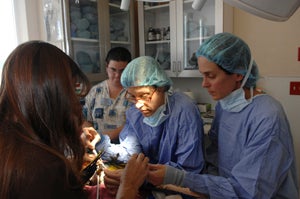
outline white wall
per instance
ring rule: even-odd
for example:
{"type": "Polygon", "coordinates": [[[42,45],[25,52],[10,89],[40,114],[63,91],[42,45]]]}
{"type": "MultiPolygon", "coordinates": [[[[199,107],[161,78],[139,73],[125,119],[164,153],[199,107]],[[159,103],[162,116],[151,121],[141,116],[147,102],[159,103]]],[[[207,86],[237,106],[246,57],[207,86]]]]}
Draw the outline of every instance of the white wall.
{"type": "Polygon", "coordinates": [[[298,60],[298,49],[300,46],[300,9],[298,9],[290,19],[284,22],[275,22],[260,18],[235,8],[234,11],[234,33],[244,39],[249,45],[252,51],[254,58],[258,64],[260,72],[263,76],[275,75],[276,76],[300,76],[300,63],[298,60]]]}
{"type": "Polygon", "coordinates": [[[8,0],[4,1],[0,1],[0,23],[3,28],[3,31],[0,32],[0,42],[2,47],[0,49],[0,81],[1,83],[2,73],[2,68],[4,63],[8,56],[15,47],[17,46],[16,33],[15,23],[13,14],[14,14],[13,4],[13,0],[8,0]],[[5,28],[5,32],[4,29],[4,27],[5,28]]]}

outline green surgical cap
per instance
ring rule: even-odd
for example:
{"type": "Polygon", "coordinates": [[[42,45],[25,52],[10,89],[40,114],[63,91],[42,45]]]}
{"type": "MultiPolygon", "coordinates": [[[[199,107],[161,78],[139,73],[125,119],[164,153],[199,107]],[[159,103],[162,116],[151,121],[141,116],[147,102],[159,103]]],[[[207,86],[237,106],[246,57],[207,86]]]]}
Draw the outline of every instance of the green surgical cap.
{"type": "MultiPolygon", "coordinates": [[[[196,53],[197,57],[203,56],[210,61],[215,63],[226,71],[231,73],[235,73],[245,75],[247,72],[251,59],[251,52],[249,46],[241,39],[234,35],[230,33],[219,33],[209,38],[203,42],[199,48],[196,53]]],[[[257,64],[253,61],[251,72],[246,82],[245,86],[249,88],[250,87],[255,87],[257,81],[259,77],[257,64]]]]}
{"type": "Polygon", "coordinates": [[[140,86],[155,86],[159,87],[170,86],[172,85],[172,82],[165,72],[160,66],[158,62],[153,58],[149,56],[143,56],[136,58],[129,62],[122,74],[121,79],[121,83],[124,88],[140,86]]]}

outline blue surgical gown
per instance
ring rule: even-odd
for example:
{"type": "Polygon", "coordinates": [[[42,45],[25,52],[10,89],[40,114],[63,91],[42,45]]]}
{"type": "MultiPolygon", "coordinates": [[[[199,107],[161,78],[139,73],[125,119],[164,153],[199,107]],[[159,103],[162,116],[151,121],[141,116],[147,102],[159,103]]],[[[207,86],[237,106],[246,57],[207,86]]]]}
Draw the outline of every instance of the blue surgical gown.
{"type": "Polygon", "coordinates": [[[187,173],[183,181],[183,186],[188,187],[197,192],[208,194],[211,199],[220,198],[220,199],[239,198],[247,199],[254,198],[258,199],[277,198],[298,199],[298,187],[295,162],[295,157],[292,137],[288,121],[284,111],[280,103],[273,98],[267,95],[260,95],[253,98],[252,103],[238,113],[227,112],[221,108],[220,103],[216,107],[216,116],[213,122],[210,134],[212,141],[212,151],[218,152],[214,162],[218,168],[218,176],[206,174],[207,175],[198,175],[187,173]]]}
{"type": "MultiPolygon", "coordinates": [[[[120,134],[120,145],[109,144],[104,147],[106,151],[104,158],[108,160],[109,156],[113,156],[118,153],[119,160],[124,160],[126,161],[131,154],[142,152],[148,157],[151,163],[167,164],[177,168],[183,169],[187,171],[192,171],[198,173],[204,168],[203,139],[204,134],[203,129],[203,124],[198,107],[187,96],[179,92],[176,92],[168,97],[167,113],[168,117],[163,123],[156,127],[151,127],[144,123],[142,114],[134,105],[126,111],[126,122],[124,127],[120,134]]],[[[103,144],[97,147],[102,147],[106,144],[103,144]]]]}

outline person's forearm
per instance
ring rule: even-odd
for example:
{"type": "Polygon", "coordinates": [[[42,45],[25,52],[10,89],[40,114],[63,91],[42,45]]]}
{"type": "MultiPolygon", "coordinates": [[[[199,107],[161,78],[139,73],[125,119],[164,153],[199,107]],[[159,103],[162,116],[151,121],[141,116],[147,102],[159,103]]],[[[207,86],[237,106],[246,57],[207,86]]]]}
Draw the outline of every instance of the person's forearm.
{"type": "Polygon", "coordinates": [[[138,189],[137,188],[128,186],[121,184],[119,187],[117,194],[116,199],[135,199],[138,193],[138,189]]]}

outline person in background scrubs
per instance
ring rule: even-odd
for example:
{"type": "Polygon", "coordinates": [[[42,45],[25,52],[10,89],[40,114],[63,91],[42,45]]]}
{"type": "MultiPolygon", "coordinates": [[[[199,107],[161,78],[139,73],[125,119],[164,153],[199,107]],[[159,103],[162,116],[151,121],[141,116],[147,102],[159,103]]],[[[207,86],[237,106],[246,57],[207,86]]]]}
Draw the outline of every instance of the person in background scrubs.
{"type": "Polygon", "coordinates": [[[126,92],[123,88],[120,82],[120,78],[123,71],[127,65],[131,60],[131,54],[126,48],[122,47],[117,47],[110,49],[105,59],[106,63],[106,70],[108,77],[108,79],[101,82],[94,86],[93,87],[88,94],[84,99],[85,103],[83,107],[83,114],[87,122],[83,125],[86,127],[93,127],[100,135],[105,134],[109,136],[112,143],[119,143],[119,134],[124,125],[125,121],[125,111],[129,108],[129,104],[125,97],[126,92]]]}
{"type": "MultiPolygon", "coordinates": [[[[172,166],[176,168],[194,173],[200,173],[204,167],[204,160],[202,148],[204,131],[203,130],[203,124],[198,107],[188,96],[179,92],[171,92],[172,81],[160,67],[157,61],[151,57],[143,56],[135,59],[130,62],[125,69],[121,77],[121,82],[126,91],[126,99],[134,104],[126,111],[126,122],[124,127],[120,134],[120,145],[115,145],[111,144],[104,147],[105,153],[103,158],[108,159],[116,154],[119,159],[125,161],[134,153],[142,153],[149,158],[149,162],[153,164],[164,164],[172,166]]],[[[114,171],[105,170],[105,185],[113,194],[117,189],[120,170],[114,171]]],[[[100,147],[104,146],[103,141],[100,147]]],[[[103,135],[102,140],[106,140],[103,135]]]]}
{"type": "Polygon", "coordinates": [[[156,185],[163,184],[173,184],[186,187],[195,192],[207,194],[211,199],[220,198],[242,198],[247,199],[254,198],[258,199],[281,198],[298,199],[298,188],[293,141],[288,120],[281,104],[272,97],[255,88],[259,76],[257,66],[252,57],[248,45],[241,39],[230,33],[221,33],[213,36],[205,41],[197,51],[199,70],[203,76],[202,86],[207,90],[214,100],[218,100],[215,110],[215,115],[209,135],[211,143],[207,150],[207,161],[218,169],[216,174],[196,174],[182,171],[162,165],[150,165],[150,170],[156,169],[148,174],[148,180],[156,185]]]}

